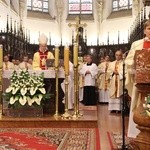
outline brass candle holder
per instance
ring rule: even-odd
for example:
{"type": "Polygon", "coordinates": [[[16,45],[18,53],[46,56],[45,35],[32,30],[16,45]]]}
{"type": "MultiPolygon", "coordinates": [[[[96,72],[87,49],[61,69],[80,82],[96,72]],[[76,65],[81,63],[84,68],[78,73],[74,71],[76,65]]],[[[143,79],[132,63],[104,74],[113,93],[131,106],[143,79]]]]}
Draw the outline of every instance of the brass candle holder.
{"type": "Polygon", "coordinates": [[[72,117],[75,119],[78,118],[78,107],[77,102],[78,104],[77,100],[78,102],[77,95],[77,85],[78,87],[77,82],[77,66],[74,66],[74,113],[72,117]]]}
{"type": "Polygon", "coordinates": [[[2,86],[3,80],[2,75],[3,61],[3,47],[4,46],[0,45],[0,115],[4,114],[3,113],[3,101],[2,94],[3,90],[2,92],[2,86]]]}
{"type": "Polygon", "coordinates": [[[58,92],[58,70],[59,72],[58,66],[55,66],[55,71],[56,85],[56,90],[55,91],[56,95],[55,100],[56,104],[55,102],[56,108],[55,112],[54,117],[57,117],[55,118],[59,117],[59,110],[58,112],[59,106],[59,104],[58,95],[59,97],[58,92]]]}
{"type": "Polygon", "coordinates": [[[74,66],[74,113],[72,117],[74,118],[72,119],[77,119],[83,115],[81,113],[80,115],[79,108],[79,97],[78,99],[79,95],[78,78],[78,66],[74,66]]]}
{"type": "Polygon", "coordinates": [[[62,116],[63,119],[70,119],[71,117],[70,113],[69,115],[68,106],[68,87],[69,83],[68,78],[68,74],[65,74],[65,112],[62,116]]]}

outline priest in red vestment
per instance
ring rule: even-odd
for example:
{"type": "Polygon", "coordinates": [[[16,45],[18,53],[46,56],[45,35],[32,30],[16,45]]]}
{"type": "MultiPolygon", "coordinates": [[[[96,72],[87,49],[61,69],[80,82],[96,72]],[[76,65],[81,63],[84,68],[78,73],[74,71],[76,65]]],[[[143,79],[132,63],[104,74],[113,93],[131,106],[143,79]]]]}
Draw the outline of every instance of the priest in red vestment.
{"type": "Polygon", "coordinates": [[[44,34],[40,34],[42,35],[39,37],[39,48],[38,52],[35,53],[33,58],[33,62],[32,67],[33,65],[33,70],[46,70],[48,69],[46,65],[46,60],[49,59],[54,59],[54,58],[53,54],[49,51],[48,50],[47,45],[48,39],[44,34]]]}

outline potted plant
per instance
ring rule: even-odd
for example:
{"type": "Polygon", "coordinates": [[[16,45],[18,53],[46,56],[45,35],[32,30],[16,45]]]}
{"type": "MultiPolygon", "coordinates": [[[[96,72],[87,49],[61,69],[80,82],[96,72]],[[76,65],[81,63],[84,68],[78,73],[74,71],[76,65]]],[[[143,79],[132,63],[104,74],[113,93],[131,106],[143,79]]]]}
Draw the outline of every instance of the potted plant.
{"type": "MultiPolygon", "coordinates": [[[[4,94],[5,100],[8,101],[8,108],[11,108],[11,112],[13,110],[21,110],[19,111],[25,110],[29,113],[27,110],[31,109],[32,107],[32,110],[37,110],[42,108],[43,100],[50,98],[50,94],[46,94],[46,91],[44,87],[44,75],[43,73],[37,76],[35,73],[30,75],[28,71],[24,71],[18,72],[14,71],[11,77],[10,82],[11,82],[9,87],[6,90],[4,94]]],[[[22,112],[22,114],[25,114],[25,112],[22,112]]],[[[31,111],[31,115],[32,115],[33,111],[32,113],[31,111]]],[[[27,114],[25,115],[29,116],[27,114]]]]}

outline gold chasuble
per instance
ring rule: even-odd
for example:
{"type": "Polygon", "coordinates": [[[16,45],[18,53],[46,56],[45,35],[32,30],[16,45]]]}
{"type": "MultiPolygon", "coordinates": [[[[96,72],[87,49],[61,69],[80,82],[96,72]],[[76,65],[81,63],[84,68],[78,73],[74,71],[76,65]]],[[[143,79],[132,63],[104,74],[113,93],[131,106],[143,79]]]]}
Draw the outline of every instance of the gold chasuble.
{"type": "Polygon", "coordinates": [[[54,59],[54,57],[52,53],[47,50],[48,51],[42,52],[40,50],[34,54],[33,61],[33,70],[44,70],[48,69],[46,65],[46,60],[49,59],[54,59]]]}

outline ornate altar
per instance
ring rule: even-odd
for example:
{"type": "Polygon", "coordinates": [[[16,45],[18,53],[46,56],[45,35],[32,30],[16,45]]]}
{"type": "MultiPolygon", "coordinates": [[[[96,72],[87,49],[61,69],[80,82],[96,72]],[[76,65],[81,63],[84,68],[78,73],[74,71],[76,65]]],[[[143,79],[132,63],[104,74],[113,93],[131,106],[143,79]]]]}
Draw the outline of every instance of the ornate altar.
{"type": "MultiPolygon", "coordinates": [[[[55,112],[55,90],[56,86],[55,85],[56,81],[55,76],[55,70],[51,70],[46,70],[42,71],[40,70],[34,71],[36,70],[30,70],[29,73],[31,74],[36,73],[37,76],[43,72],[44,74],[44,81],[46,92],[51,94],[50,100],[44,101],[43,110],[43,114],[52,114],[52,116],[55,112]]],[[[64,94],[61,88],[61,83],[63,82],[64,78],[64,71],[60,69],[58,73],[58,78],[59,76],[58,82],[59,96],[58,94],[59,103],[59,107],[58,109],[59,113],[63,113],[64,111],[64,104],[62,103],[64,95],[64,94]]],[[[9,79],[13,71],[7,70],[3,72],[3,93],[9,85],[10,83],[10,79],[9,79]]],[[[7,112],[6,111],[8,108],[8,102],[4,99],[3,98],[2,107],[3,105],[2,112],[3,110],[3,115],[6,115],[7,112]]]]}
{"type": "Polygon", "coordinates": [[[138,50],[140,51],[136,51],[135,58],[135,62],[136,72],[135,76],[136,86],[140,95],[141,95],[140,99],[140,103],[136,109],[133,117],[134,121],[137,125],[137,127],[140,131],[140,132],[137,136],[135,140],[140,149],[141,150],[146,150],[150,149],[150,116],[147,115],[145,110],[143,106],[144,102],[145,104],[145,99],[150,93],[150,51],[148,50],[138,50]]]}

